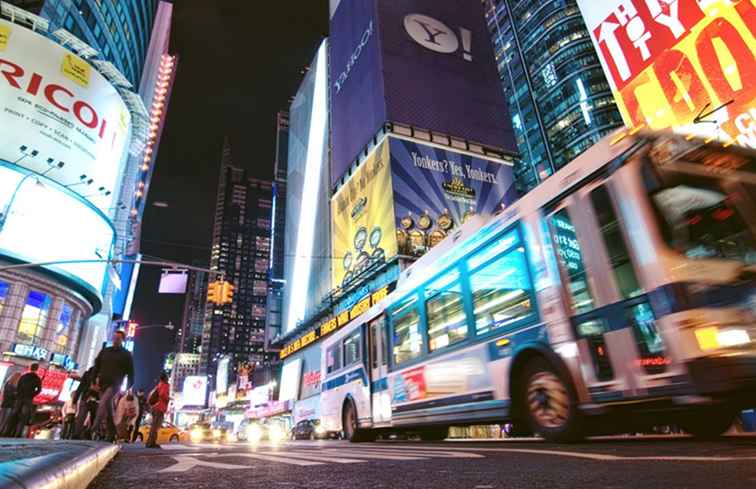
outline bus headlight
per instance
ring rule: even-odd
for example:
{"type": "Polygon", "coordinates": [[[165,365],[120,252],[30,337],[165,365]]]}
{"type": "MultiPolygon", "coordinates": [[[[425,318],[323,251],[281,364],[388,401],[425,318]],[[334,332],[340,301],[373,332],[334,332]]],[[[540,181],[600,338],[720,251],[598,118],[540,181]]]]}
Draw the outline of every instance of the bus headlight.
{"type": "Polygon", "coordinates": [[[257,424],[252,424],[247,427],[247,438],[250,443],[256,443],[260,441],[262,437],[262,431],[261,427],[257,424]]]}
{"type": "Polygon", "coordinates": [[[706,327],[695,330],[696,339],[700,348],[705,351],[721,348],[734,347],[750,343],[751,339],[749,333],[745,329],[739,328],[731,328],[706,327]]]}

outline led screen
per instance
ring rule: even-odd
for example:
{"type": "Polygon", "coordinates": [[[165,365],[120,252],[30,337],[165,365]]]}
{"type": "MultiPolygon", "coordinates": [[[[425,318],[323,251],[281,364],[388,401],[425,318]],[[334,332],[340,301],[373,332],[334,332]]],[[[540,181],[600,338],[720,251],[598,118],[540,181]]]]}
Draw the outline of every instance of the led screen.
{"type": "MultiPolygon", "coordinates": [[[[16,258],[31,263],[57,262],[75,260],[97,260],[109,257],[114,231],[107,219],[84,201],[47,179],[25,176],[16,169],[0,166],[0,208],[6,217],[0,232],[0,254],[16,258]]],[[[59,263],[43,266],[48,269],[79,281],[96,293],[100,291],[106,272],[106,263],[59,263]]]]}
{"type": "Polygon", "coordinates": [[[302,359],[296,359],[284,365],[282,370],[280,391],[279,392],[279,401],[297,400],[299,395],[300,378],[302,367],[302,359]]]}
{"type": "Polygon", "coordinates": [[[182,394],[182,404],[186,406],[204,406],[206,398],[207,388],[207,376],[189,376],[184,379],[182,394]]]}

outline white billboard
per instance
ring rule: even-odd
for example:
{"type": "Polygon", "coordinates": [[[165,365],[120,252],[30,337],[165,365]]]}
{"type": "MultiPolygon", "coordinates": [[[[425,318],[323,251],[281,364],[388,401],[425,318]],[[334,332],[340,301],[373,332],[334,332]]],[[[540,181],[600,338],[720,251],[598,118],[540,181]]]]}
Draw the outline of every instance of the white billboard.
{"type": "Polygon", "coordinates": [[[215,388],[216,395],[222,395],[227,393],[228,389],[228,376],[230,359],[228,356],[224,356],[218,361],[216,373],[216,381],[215,388]]]}
{"type": "Polygon", "coordinates": [[[189,376],[184,379],[183,388],[181,396],[181,401],[183,406],[205,406],[207,387],[207,376],[189,376]]]}
{"type": "Polygon", "coordinates": [[[28,29],[0,19],[0,133],[0,158],[20,165],[47,176],[85,196],[101,209],[109,209],[117,193],[125,149],[128,141],[131,117],[126,105],[114,87],[87,62],[56,43],[28,29]],[[56,166],[61,162],[65,163],[60,169],[56,166]],[[39,152],[33,157],[32,150],[39,152]]]}
{"type": "Polygon", "coordinates": [[[279,393],[279,401],[297,400],[299,396],[300,380],[302,366],[302,359],[296,359],[285,364],[282,370],[281,381],[279,393]]]}

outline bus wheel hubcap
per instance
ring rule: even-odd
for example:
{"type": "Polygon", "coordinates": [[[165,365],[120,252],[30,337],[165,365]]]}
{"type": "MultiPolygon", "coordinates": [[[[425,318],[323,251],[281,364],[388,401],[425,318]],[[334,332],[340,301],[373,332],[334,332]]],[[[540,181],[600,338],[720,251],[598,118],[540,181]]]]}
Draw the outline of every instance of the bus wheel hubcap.
{"type": "Polygon", "coordinates": [[[569,412],[569,396],[562,382],[557,376],[550,372],[539,372],[532,376],[528,385],[527,397],[530,413],[540,426],[548,428],[558,428],[563,426],[567,419],[569,412]]]}

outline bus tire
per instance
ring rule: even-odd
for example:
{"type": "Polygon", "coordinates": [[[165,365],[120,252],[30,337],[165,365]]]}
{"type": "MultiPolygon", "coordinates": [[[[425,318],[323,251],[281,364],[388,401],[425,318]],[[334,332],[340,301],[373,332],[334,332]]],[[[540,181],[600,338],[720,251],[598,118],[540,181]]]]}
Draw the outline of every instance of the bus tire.
{"type": "Polygon", "coordinates": [[[445,427],[439,427],[425,428],[419,431],[419,436],[422,441],[432,442],[436,442],[445,440],[448,436],[449,431],[448,427],[444,426],[445,427]]]}
{"type": "Polygon", "coordinates": [[[540,356],[531,360],[524,366],[520,383],[522,392],[519,398],[523,404],[522,411],[526,413],[532,431],[550,442],[572,442],[582,439],[581,416],[577,409],[577,397],[573,387],[551,364],[540,356]]]}
{"type": "Polygon", "coordinates": [[[358,415],[356,407],[352,399],[347,399],[344,403],[342,414],[342,431],[345,439],[355,443],[374,441],[376,436],[372,430],[360,429],[358,425],[358,415]]]}
{"type": "Polygon", "coordinates": [[[719,407],[709,409],[699,410],[687,413],[680,418],[679,423],[683,430],[698,439],[714,439],[722,435],[733,425],[736,415],[735,411],[726,407],[719,407]]]}

